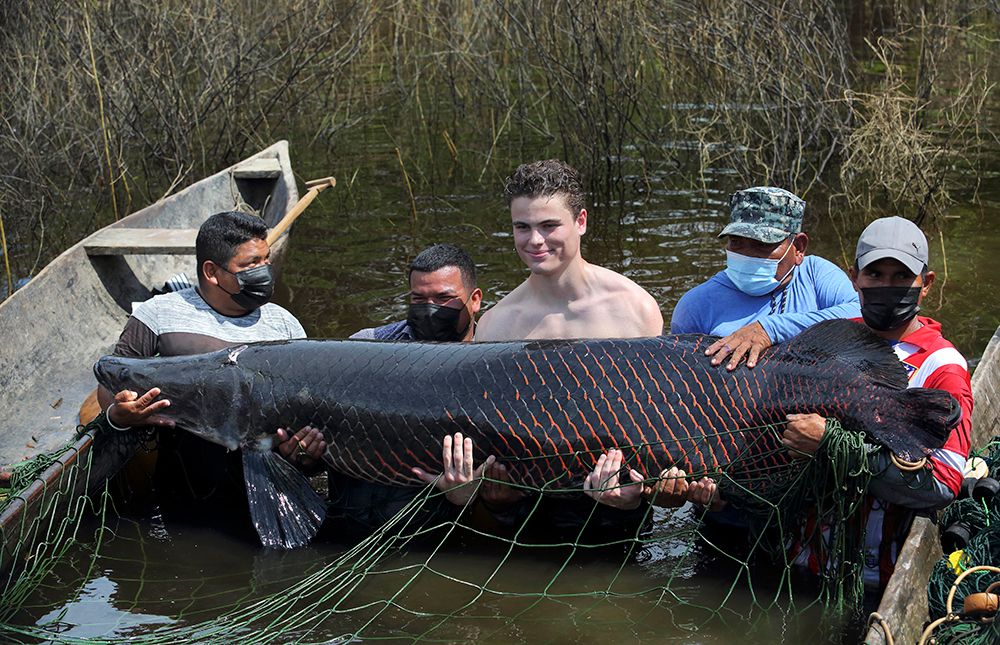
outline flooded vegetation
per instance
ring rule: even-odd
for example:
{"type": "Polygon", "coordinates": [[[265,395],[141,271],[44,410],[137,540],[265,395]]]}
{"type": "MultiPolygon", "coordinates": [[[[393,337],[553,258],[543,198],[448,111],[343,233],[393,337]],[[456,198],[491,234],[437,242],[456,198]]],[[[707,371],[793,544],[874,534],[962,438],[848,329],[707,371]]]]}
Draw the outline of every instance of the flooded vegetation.
{"type": "MultiPolygon", "coordinates": [[[[1000,253],[1000,157],[996,3],[804,0],[778,5],[768,2],[521,1],[416,3],[199,0],[8,4],[0,8],[0,28],[8,55],[0,63],[0,223],[3,233],[3,295],[81,237],[278,139],[288,139],[299,181],[335,174],[338,180],[297,223],[277,296],[315,337],[344,337],[361,328],[405,317],[407,263],[427,244],[450,241],[467,249],[477,264],[487,307],[523,280],[500,191],[503,178],[521,161],[559,156],[583,171],[593,207],[583,255],[632,278],[656,297],[667,320],[681,294],[725,265],[716,235],[726,220],[728,194],[747,186],[773,183],[805,197],[810,250],[846,268],[864,223],[891,213],[914,219],[926,231],[939,280],[927,308],[973,366],[1000,322],[996,258],[1000,253]]],[[[785,581],[742,588],[742,563],[666,541],[646,543],[635,565],[570,549],[506,553],[464,537],[436,556],[403,540],[387,540],[400,554],[354,596],[345,596],[374,565],[333,543],[283,555],[264,552],[240,538],[192,527],[165,528],[158,517],[119,518],[109,509],[106,523],[81,524],[79,541],[15,618],[26,625],[63,617],[67,637],[125,637],[163,626],[198,626],[239,605],[240,630],[298,627],[306,640],[332,640],[380,618],[378,634],[391,637],[522,642],[624,634],[648,641],[722,642],[748,631],[745,615],[785,581]],[[418,571],[424,573],[385,612],[373,608],[418,571]],[[337,607],[317,626],[306,619],[322,602],[337,607]],[[304,590],[301,605],[283,606],[290,589],[304,590]],[[326,586],[309,584],[326,571],[326,586]]],[[[773,604],[756,616],[751,637],[760,643],[815,638],[816,610],[804,599],[795,618],[773,604]]],[[[225,625],[216,625],[203,636],[224,639],[225,625]]]]}
{"type": "Polygon", "coordinates": [[[6,42],[13,53],[0,66],[5,91],[0,149],[5,166],[0,185],[13,277],[27,277],[72,240],[280,138],[290,138],[298,157],[322,158],[336,171],[350,158],[377,159],[395,187],[433,195],[445,177],[489,195],[516,161],[544,155],[568,159],[583,170],[596,201],[610,205],[644,201],[657,182],[703,190],[716,172],[732,173],[735,185],[779,184],[839,214],[846,210],[867,218],[876,212],[901,211],[917,218],[940,216],[950,204],[974,201],[988,168],[993,139],[995,10],[973,3],[842,2],[806,0],[777,7],[761,2],[562,2],[543,9],[531,2],[381,3],[376,2],[278,3],[203,0],[199,2],[12,4],[1,9],[6,42]]]}

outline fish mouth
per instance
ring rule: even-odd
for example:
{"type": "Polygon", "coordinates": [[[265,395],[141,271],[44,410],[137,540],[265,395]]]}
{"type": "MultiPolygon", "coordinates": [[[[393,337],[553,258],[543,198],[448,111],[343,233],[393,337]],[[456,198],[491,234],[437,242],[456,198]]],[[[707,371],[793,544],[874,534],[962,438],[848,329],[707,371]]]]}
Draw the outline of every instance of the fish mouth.
{"type": "Polygon", "coordinates": [[[112,356],[104,356],[97,361],[94,366],[94,371],[95,377],[98,383],[112,392],[117,392],[124,383],[128,382],[131,375],[129,368],[120,358],[112,356]]]}

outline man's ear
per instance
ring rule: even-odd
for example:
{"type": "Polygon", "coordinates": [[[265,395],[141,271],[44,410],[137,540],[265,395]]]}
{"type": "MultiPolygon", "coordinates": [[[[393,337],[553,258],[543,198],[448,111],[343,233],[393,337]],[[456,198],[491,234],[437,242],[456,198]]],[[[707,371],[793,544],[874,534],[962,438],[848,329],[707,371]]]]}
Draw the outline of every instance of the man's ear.
{"type": "Polygon", "coordinates": [[[481,307],[483,295],[482,289],[476,288],[471,294],[468,302],[470,311],[473,316],[477,315],[481,307]]]}
{"type": "Polygon", "coordinates": [[[860,294],[860,290],[857,286],[858,271],[853,263],[847,270],[848,275],[854,290],[860,294]]]}
{"type": "Polygon", "coordinates": [[[587,210],[582,208],[576,218],[575,222],[578,229],[580,235],[586,234],[587,224],[587,210]]]}
{"type": "Polygon", "coordinates": [[[794,238],[792,242],[795,248],[796,264],[801,264],[804,258],[809,242],[808,234],[804,232],[799,232],[794,238]]]}
{"type": "Polygon", "coordinates": [[[924,274],[923,283],[921,288],[920,297],[921,299],[925,298],[928,294],[931,286],[935,280],[936,274],[932,271],[928,271],[924,274]]]}
{"type": "Polygon", "coordinates": [[[205,260],[201,266],[201,272],[207,282],[214,285],[218,286],[218,279],[217,274],[219,269],[215,263],[210,260],[205,260]]]}

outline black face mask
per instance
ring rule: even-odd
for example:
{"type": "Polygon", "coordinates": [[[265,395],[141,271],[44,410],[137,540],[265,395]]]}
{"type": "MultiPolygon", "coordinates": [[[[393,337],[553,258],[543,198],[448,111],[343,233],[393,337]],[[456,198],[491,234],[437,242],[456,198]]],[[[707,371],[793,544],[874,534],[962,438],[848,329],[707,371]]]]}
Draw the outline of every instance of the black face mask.
{"type": "Polygon", "coordinates": [[[462,340],[468,328],[468,324],[463,330],[458,330],[457,326],[464,308],[457,309],[430,303],[410,304],[407,322],[416,340],[451,342],[462,340]]]}
{"type": "Polygon", "coordinates": [[[903,326],[915,317],[919,311],[918,303],[921,287],[875,287],[861,289],[863,303],[861,309],[862,316],[866,324],[873,329],[880,331],[888,331],[897,329],[903,326]]]}
{"type": "Polygon", "coordinates": [[[240,291],[236,293],[229,292],[234,302],[242,308],[252,311],[269,302],[273,294],[275,279],[271,264],[264,264],[255,267],[234,273],[222,268],[228,273],[235,276],[240,287],[240,291]]]}

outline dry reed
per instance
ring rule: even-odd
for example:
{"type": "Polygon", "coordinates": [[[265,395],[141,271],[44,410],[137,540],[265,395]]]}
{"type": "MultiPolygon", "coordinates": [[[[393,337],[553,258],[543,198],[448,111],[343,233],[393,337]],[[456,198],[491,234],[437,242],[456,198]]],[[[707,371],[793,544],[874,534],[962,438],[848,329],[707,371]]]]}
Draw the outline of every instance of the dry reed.
{"type": "Polygon", "coordinates": [[[8,241],[14,275],[25,275],[61,248],[137,205],[147,203],[273,140],[301,133],[315,148],[342,146],[350,131],[389,121],[393,145],[421,153],[408,156],[410,191],[420,192],[438,158],[494,191],[499,179],[528,154],[560,155],[584,170],[596,201],[620,204],[648,192],[652,174],[683,184],[707,186],[710,173],[723,168],[743,184],[773,183],[807,194],[817,187],[836,195],[837,212],[888,203],[916,217],[934,216],[947,206],[952,187],[977,176],[977,154],[989,137],[984,116],[992,85],[986,69],[998,20],[996,14],[974,3],[844,2],[835,0],[670,2],[566,0],[545,4],[533,0],[459,1],[446,3],[195,0],[84,2],[4,3],[0,8],[0,33],[8,53],[0,63],[0,192],[6,204],[20,205],[8,218],[8,241]]]}

